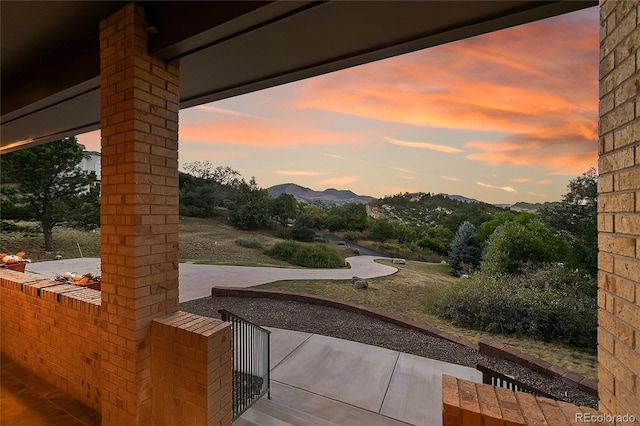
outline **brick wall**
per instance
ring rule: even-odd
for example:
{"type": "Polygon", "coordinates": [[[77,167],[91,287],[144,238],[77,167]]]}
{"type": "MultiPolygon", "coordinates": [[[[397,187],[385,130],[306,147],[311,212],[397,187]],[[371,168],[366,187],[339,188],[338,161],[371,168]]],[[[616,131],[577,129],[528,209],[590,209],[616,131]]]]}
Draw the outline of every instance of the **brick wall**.
{"type": "Polygon", "coordinates": [[[640,1],[613,1],[601,1],[600,73],[599,172],[598,222],[599,236],[599,320],[598,341],[600,411],[611,414],[632,414],[640,420],[640,281],[640,103],[638,95],[640,91],[640,1]]]}
{"type": "Polygon", "coordinates": [[[178,156],[179,69],[177,64],[169,64],[149,55],[147,49],[147,25],[143,8],[140,4],[130,3],[100,23],[102,175],[101,208],[102,310],[105,325],[103,331],[103,399],[102,412],[103,424],[150,424],[152,412],[151,340],[151,324],[154,319],[176,311],[178,303],[178,156]]]}
{"type": "Polygon", "coordinates": [[[232,414],[232,370],[231,325],[216,319],[196,315],[184,312],[177,312],[153,321],[152,328],[152,369],[154,393],[153,398],[153,424],[161,426],[200,425],[230,425],[232,414]]]}
{"type": "Polygon", "coordinates": [[[100,375],[101,357],[99,325],[100,317],[100,292],[96,290],[86,289],[49,280],[33,275],[0,269],[0,329],[2,353],[32,372],[98,412],[101,404],[100,375]]]}
{"type": "Polygon", "coordinates": [[[566,426],[579,424],[592,425],[590,424],[607,425],[606,418],[595,410],[587,407],[579,407],[563,402],[540,397],[535,397],[527,393],[515,392],[485,384],[481,384],[443,374],[442,380],[443,402],[443,426],[521,426],[531,425],[566,426]]]}

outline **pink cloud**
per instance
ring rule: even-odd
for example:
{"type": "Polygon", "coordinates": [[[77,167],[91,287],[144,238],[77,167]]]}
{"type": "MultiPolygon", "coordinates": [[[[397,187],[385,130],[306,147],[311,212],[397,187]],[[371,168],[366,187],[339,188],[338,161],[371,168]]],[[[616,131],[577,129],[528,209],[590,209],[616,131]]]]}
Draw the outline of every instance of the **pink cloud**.
{"type": "Polygon", "coordinates": [[[497,186],[480,182],[476,182],[477,185],[483,187],[495,189],[498,189],[507,192],[513,193],[517,193],[517,192],[514,188],[507,186],[497,186]]]}
{"type": "Polygon", "coordinates": [[[321,181],[318,183],[325,185],[331,185],[338,186],[350,184],[358,181],[358,178],[355,176],[342,176],[344,177],[339,177],[327,179],[321,181]]]}
{"type": "Polygon", "coordinates": [[[594,164],[596,150],[598,90],[597,81],[599,46],[597,9],[593,8],[584,11],[484,35],[394,58],[386,61],[346,70],[303,82],[297,93],[297,105],[301,108],[329,111],[384,121],[422,126],[503,132],[507,135],[500,142],[470,142],[467,146],[480,150],[467,158],[492,164],[543,165],[553,173],[568,174],[585,170],[594,164]]]}
{"type": "Polygon", "coordinates": [[[447,153],[459,153],[464,150],[444,145],[430,143],[424,142],[408,141],[400,140],[384,136],[386,137],[382,137],[389,142],[394,145],[405,147],[430,150],[447,153]]]}
{"type": "Polygon", "coordinates": [[[187,116],[181,119],[179,137],[180,141],[206,144],[210,143],[274,147],[279,147],[307,145],[355,143],[360,142],[361,137],[357,134],[305,127],[289,122],[282,122],[278,120],[259,120],[242,117],[230,119],[218,119],[187,116]]]}

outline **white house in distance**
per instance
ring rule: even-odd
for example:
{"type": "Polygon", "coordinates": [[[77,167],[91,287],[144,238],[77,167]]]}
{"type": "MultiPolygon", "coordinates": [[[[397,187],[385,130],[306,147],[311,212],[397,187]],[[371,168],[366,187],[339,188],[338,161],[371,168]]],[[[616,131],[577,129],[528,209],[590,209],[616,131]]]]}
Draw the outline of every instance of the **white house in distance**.
{"type": "Polygon", "coordinates": [[[79,144],[83,150],[83,158],[79,165],[83,171],[91,172],[92,171],[96,173],[97,180],[96,184],[100,185],[101,177],[101,153],[96,151],[89,151],[85,150],[85,145],[79,144]]]}

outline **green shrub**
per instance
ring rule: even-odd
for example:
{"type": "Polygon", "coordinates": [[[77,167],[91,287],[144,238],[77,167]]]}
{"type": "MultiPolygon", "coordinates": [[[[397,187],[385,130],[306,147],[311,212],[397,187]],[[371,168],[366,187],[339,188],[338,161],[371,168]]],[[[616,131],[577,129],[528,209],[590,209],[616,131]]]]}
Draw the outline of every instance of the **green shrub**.
{"type": "Polygon", "coordinates": [[[293,239],[297,241],[310,242],[314,241],[316,234],[314,230],[310,228],[305,226],[301,226],[296,224],[291,230],[291,235],[293,239]]]}
{"type": "Polygon", "coordinates": [[[375,243],[371,244],[371,248],[376,251],[386,254],[392,257],[399,257],[411,260],[438,263],[445,258],[444,257],[428,249],[421,247],[417,242],[413,242],[404,244],[400,243],[396,240],[390,240],[382,243],[375,243]]]}
{"type": "Polygon", "coordinates": [[[339,268],[345,266],[345,262],[336,251],[324,245],[313,245],[303,244],[291,241],[277,243],[265,252],[265,254],[276,259],[282,260],[294,265],[312,268],[339,268]]]}
{"type": "Polygon", "coordinates": [[[529,265],[534,265],[549,262],[561,262],[566,259],[568,251],[566,241],[557,232],[546,227],[536,219],[524,224],[509,222],[498,226],[488,240],[487,248],[482,265],[482,271],[491,274],[505,273],[510,274],[516,273],[529,265]]]}
{"type": "Polygon", "coordinates": [[[357,231],[348,231],[344,233],[344,239],[348,241],[356,242],[362,239],[363,238],[363,234],[361,232],[357,231]]]}
{"type": "Polygon", "coordinates": [[[563,269],[557,266],[546,265],[534,271],[526,271],[521,275],[516,276],[512,275],[480,273],[474,274],[470,279],[458,281],[449,285],[443,289],[431,306],[433,312],[458,324],[496,333],[527,335],[546,341],[556,341],[577,347],[595,349],[597,329],[597,302],[594,292],[596,285],[592,280],[563,269]]]}
{"type": "Polygon", "coordinates": [[[278,229],[276,233],[276,237],[287,240],[292,240],[293,238],[291,230],[291,228],[283,228],[285,227],[278,229]]]}
{"type": "Polygon", "coordinates": [[[264,246],[263,244],[258,238],[254,237],[242,237],[235,240],[235,242],[239,245],[246,248],[263,248],[264,246]]]}

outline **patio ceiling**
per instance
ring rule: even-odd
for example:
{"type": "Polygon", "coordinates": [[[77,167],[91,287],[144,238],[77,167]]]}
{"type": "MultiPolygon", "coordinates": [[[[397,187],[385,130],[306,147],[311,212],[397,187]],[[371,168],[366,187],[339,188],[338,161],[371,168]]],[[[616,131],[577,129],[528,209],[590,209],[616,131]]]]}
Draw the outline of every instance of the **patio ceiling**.
{"type": "MultiPolygon", "coordinates": [[[[180,89],[181,108],[198,105],[473,36],[597,5],[597,0],[555,1],[336,1],[320,2],[298,1],[260,2],[232,1],[142,1],[150,27],[149,49],[152,54],[166,60],[180,59],[181,78],[180,89]]],[[[1,80],[0,153],[99,128],[99,22],[128,2],[20,1],[4,1],[0,2],[1,80]]]]}

